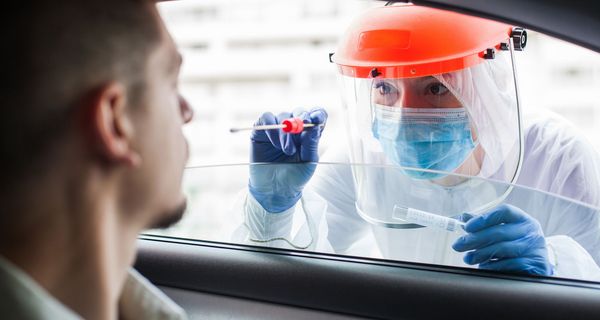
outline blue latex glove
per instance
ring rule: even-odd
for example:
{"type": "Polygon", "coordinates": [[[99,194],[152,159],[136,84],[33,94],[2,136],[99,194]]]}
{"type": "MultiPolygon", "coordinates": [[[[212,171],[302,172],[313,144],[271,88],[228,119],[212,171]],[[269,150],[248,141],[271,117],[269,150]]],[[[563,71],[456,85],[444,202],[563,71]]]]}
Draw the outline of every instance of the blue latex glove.
{"type": "Polygon", "coordinates": [[[464,227],[468,234],[461,237],[452,245],[453,249],[459,252],[469,251],[464,258],[465,263],[472,265],[479,264],[479,269],[506,271],[542,275],[553,275],[552,267],[549,261],[543,232],[538,222],[520,209],[510,205],[504,204],[484,214],[470,219],[467,214],[463,216],[463,220],[468,220],[464,227]]]}
{"type": "MultiPolygon", "coordinates": [[[[296,163],[298,164],[276,165],[272,164],[264,165],[250,165],[249,191],[265,210],[271,213],[280,213],[294,206],[301,197],[303,188],[313,175],[318,159],[318,145],[324,126],[306,128],[301,134],[293,134],[285,133],[279,129],[253,131],[251,137],[251,162],[284,163],[296,163]]],[[[293,113],[281,113],[276,117],[270,112],[262,114],[255,125],[280,124],[283,120],[293,117],[299,117],[306,123],[325,124],[327,119],[327,112],[321,108],[316,108],[309,111],[298,110],[293,113]]]]}

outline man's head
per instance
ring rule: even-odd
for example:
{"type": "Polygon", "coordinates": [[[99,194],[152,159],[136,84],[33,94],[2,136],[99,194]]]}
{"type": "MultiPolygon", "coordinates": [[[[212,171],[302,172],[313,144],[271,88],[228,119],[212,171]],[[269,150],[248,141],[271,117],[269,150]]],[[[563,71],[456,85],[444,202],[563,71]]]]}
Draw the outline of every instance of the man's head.
{"type": "MultiPolygon", "coordinates": [[[[188,150],[180,127],[192,118],[192,111],[178,92],[177,81],[181,58],[159,17],[153,2],[141,0],[58,0],[54,1],[34,1],[14,11],[4,12],[2,34],[5,41],[3,52],[4,73],[0,99],[3,104],[0,119],[0,147],[2,151],[1,164],[7,175],[0,184],[2,198],[24,198],[39,185],[55,184],[57,188],[85,183],[86,179],[97,181],[103,190],[97,190],[98,198],[107,195],[114,198],[117,209],[141,227],[164,226],[179,218],[185,205],[181,189],[181,178],[188,150]],[[58,175],[69,182],[56,181],[58,175]]],[[[9,223],[14,219],[2,213],[0,224],[9,223]]]]}

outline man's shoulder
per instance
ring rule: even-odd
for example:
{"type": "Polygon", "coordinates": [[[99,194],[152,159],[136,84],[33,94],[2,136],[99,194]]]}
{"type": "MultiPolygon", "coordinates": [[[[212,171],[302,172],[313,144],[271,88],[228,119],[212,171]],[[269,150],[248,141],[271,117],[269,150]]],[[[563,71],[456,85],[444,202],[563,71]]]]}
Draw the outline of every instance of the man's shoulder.
{"type": "Polygon", "coordinates": [[[52,297],[23,272],[19,270],[5,259],[0,256],[0,298],[0,314],[3,318],[10,319],[81,319],[65,307],[52,297]]]}
{"type": "Polygon", "coordinates": [[[34,309],[30,308],[23,291],[19,287],[11,277],[5,273],[5,270],[0,269],[0,298],[0,314],[4,317],[12,319],[34,319],[43,316],[34,309]]]}
{"type": "Polygon", "coordinates": [[[158,319],[181,320],[188,319],[185,311],[153,284],[134,269],[130,269],[127,276],[119,301],[119,312],[121,317],[125,319],[158,319]]]}

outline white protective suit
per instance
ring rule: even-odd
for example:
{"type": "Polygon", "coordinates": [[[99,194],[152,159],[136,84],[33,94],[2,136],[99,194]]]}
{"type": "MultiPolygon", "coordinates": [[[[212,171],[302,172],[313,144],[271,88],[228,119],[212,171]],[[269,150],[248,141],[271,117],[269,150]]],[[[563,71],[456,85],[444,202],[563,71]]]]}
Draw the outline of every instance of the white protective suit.
{"type": "Polygon", "coordinates": [[[411,180],[391,168],[387,171],[368,168],[357,170],[347,163],[393,165],[372,133],[371,94],[373,80],[344,77],[344,84],[346,112],[350,126],[348,130],[349,146],[340,151],[327,152],[320,162],[348,164],[344,165],[319,165],[297,206],[279,214],[269,214],[249,195],[244,203],[245,228],[238,232],[234,240],[266,245],[348,254],[356,253],[354,245],[372,233],[375,242],[369,246],[378,249],[382,257],[396,260],[459,266],[467,266],[462,260],[464,254],[455,252],[451,246],[461,234],[442,231],[433,228],[395,229],[370,224],[360,215],[378,218],[377,214],[389,212],[395,203],[405,203],[415,208],[438,214],[467,212],[494,199],[516,206],[537,220],[544,232],[555,276],[593,280],[600,280],[600,219],[596,208],[600,208],[600,157],[590,144],[565,119],[549,113],[524,117],[522,141],[519,132],[518,107],[510,59],[505,53],[499,53],[497,57],[470,68],[436,76],[464,106],[477,135],[477,142],[484,151],[480,170],[468,175],[500,181],[496,185],[502,187],[508,181],[527,188],[515,188],[508,194],[494,190],[494,183],[460,183],[447,188],[424,180],[411,180]],[[519,162],[519,144],[524,152],[519,177],[514,181],[519,162]],[[570,198],[582,203],[564,200],[548,193],[570,198]]]}
{"type": "MultiPolygon", "coordinates": [[[[384,258],[398,260],[468,267],[462,260],[464,254],[455,252],[450,247],[461,234],[439,231],[430,228],[408,229],[393,229],[371,225],[359,216],[355,207],[354,184],[350,165],[323,165],[318,168],[301,201],[293,208],[278,214],[267,213],[249,194],[244,207],[246,226],[239,230],[236,241],[242,241],[242,237],[252,244],[291,248],[291,242],[296,248],[353,255],[353,245],[362,240],[368,239],[371,231],[376,243],[366,243],[378,249],[384,258]],[[301,228],[297,231],[293,230],[294,218],[301,228]]],[[[525,151],[522,169],[516,184],[568,197],[600,208],[600,173],[598,169],[600,158],[591,145],[575,132],[573,127],[565,120],[554,114],[547,113],[525,118],[525,151]]],[[[538,220],[546,236],[550,260],[554,267],[554,276],[600,281],[600,269],[597,264],[600,259],[600,219],[596,210],[540,192],[521,192],[517,189],[504,201],[520,208],[538,220]]],[[[348,163],[347,153],[337,150],[324,154],[323,162],[348,163]]]]}

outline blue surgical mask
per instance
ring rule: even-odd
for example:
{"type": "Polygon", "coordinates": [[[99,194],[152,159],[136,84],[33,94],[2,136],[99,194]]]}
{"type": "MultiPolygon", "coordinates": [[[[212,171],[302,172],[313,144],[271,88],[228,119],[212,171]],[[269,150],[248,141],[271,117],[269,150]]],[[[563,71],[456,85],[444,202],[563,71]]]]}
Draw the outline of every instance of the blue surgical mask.
{"type": "MultiPolygon", "coordinates": [[[[372,130],[374,137],[378,139],[387,157],[395,164],[405,167],[451,172],[460,166],[474,149],[476,145],[473,141],[467,113],[464,108],[403,108],[375,105],[372,130]]],[[[417,179],[436,179],[446,176],[445,174],[410,170],[403,170],[408,175],[417,179]]]]}

